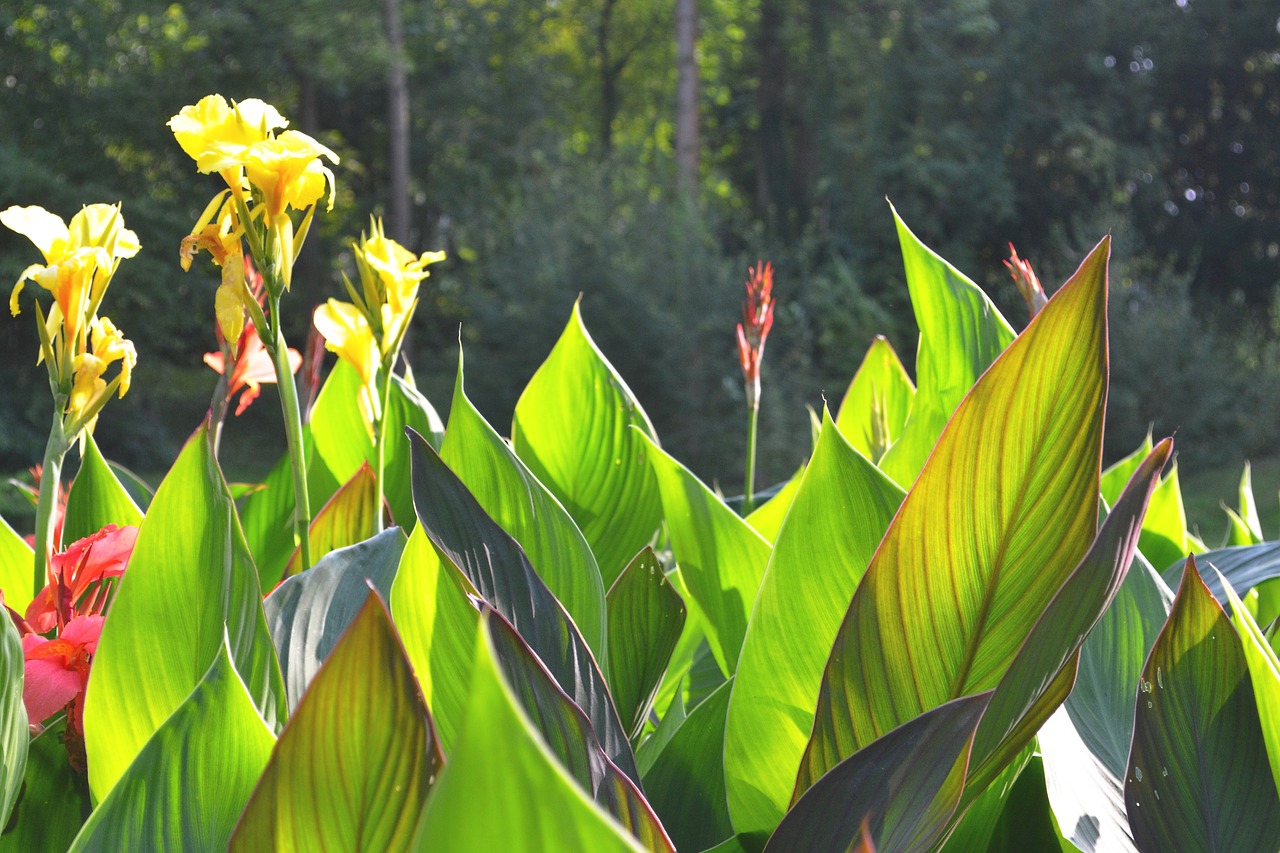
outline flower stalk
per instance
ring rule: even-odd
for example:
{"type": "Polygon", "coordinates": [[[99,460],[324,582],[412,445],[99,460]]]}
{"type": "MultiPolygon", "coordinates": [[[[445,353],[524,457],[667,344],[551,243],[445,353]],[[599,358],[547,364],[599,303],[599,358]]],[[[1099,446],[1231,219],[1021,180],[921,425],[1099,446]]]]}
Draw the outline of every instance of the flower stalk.
{"type": "Polygon", "coordinates": [[[746,282],[746,298],[743,303],[743,321],[737,325],[737,337],[741,367],[744,379],[744,388],[748,411],[748,427],[743,509],[744,516],[754,508],[754,492],[759,406],[761,390],[760,367],[766,340],[773,323],[775,302],[772,297],[773,268],[771,263],[758,261],[756,266],[749,268],[749,276],[746,282]]]}

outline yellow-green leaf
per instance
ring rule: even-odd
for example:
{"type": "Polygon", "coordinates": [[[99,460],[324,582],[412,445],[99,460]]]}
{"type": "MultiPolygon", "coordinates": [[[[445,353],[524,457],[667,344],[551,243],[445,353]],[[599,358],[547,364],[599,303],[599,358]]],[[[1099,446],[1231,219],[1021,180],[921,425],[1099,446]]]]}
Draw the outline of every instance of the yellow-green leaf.
{"type": "Polygon", "coordinates": [[[852,446],[873,462],[878,462],[901,435],[911,409],[916,390],[889,341],[884,336],[877,336],[865,355],[848,388],[837,412],[836,425],[852,446]]]}

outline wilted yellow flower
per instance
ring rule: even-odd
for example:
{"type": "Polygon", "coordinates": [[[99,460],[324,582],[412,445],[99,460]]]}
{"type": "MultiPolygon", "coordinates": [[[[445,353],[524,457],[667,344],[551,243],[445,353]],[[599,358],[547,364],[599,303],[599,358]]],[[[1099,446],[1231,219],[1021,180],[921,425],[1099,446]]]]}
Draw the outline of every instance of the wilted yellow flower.
{"type": "Polygon", "coordinates": [[[198,223],[194,232],[183,239],[180,249],[180,261],[184,270],[189,270],[195,254],[202,250],[208,251],[221,270],[221,283],[215,298],[215,312],[225,340],[235,346],[243,329],[246,292],[243,249],[241,241],[242,229],[238,228],[233,204],[223,204],[214,221],[207,221],[218,200],[214,201],[198,223]]]}
{"type": "Polygon", "coordinates": [[[381,404],[378,396],[376,382],[381,358],[380,351],[368,321],[355,305],[330,298],[327,303],[318,307],[314,314],[315,327],[325,339],[327,349],[334,352],[358,371],[362,381],[359,404],[367,426],[372,430],[372,425],[381,419],[381,404]]]}
{"type": "Polygon", "coordinates": [[[85,207],[72,217],[69,226],[59,217],[38,206],[24,207],[13,206],[0,213],[0,223],[28,237],[44,256],[45,264],[33,264],[24,270],[11,293],[10,310],[15,315],[19,313],[18,297],[26,280],[34,281],[53,294],[63,318],[66,340],[73,346],[96,310],[120,259],[135,256],[140,247],[136,234],[124,226],[119,205],[96,204],[85,207]]]}
{"type": "MultiPolygon", "coordinates": [[[[102,317],[94,320],[90,328],[91,350],[75,356],[72,364],[74,377],[73,384],[67,407],[67,414],[74,422],[92,409],[105,392],[107,384],[103,377],[112,363],[121,362],[120,381],[118,387],[118,396],[123,397],[130,387],[132,370],[136,364],[137,357],[134,345],[126,339],[108,318],[102,317]]],[[[91,432],[96,416],[86,426],[91,432]]]]}

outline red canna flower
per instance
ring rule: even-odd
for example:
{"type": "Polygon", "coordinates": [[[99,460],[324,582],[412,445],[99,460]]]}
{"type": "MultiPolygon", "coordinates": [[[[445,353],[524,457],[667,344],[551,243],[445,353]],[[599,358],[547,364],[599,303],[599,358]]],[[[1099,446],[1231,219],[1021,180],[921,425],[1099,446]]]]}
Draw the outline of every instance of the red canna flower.
{"type": "Polygon", "coordinates": [[[774,312],[774,301],[771,294],[773,283],[773,268],[771,262],[759,261],[755,267],[749,268],[749,277],[746,283],[747,296],[743,304],[743,323],[738,324],[737,333],[740,361],[746,387],[748,403],[753,408],[758,405],[760,393],[760,365],[767,336],[773,324],[774,312]]]}
{"type": "Polygon", "coordinates": [[[110,593],[108,581],[121,575],[124,571],[136,540],[137,528],[132,526],[119,527],[108,525],[98,532],[75,542],[64,551],[51,557],[48,583],[36,596],[26,610],[25,619],[33,632],[40,634],[56,629],[61,631],[77,616],[101,616],[105,611],[110,593]]]}
{"type": "MultiPolygon", "coordinates": [[[[234,413],[238,416],[260,395],[260,384],[265,383],[275,383],[277,380],[273,361],[264,346],[253,323],[246,322],[237,349],[239,354],[232,366],[227,385],[227,403],[242,391],[234,413]]],[[[223,352],[211,352],[204,355],[203,361],[221,375],[226,372],[226,359],[223,352]]],[[[296,373],[302,364],[302,357],[295,348],[288,348],[288,356],[291,372],[296,373]]]]}
{"type": "Polygon", "coordinates": [[[65,707],[71,706],[68,732],[74,731],[79,737],[83,737],[81,706],[89,675],[91,657],[95,651],[104,620],[102,616],[77,616],[63,628],[55,639],[48,639],[38,634],[28,634],[22,638],[25,663],[23,700],[28,716],[34,727],[65,707]]]}

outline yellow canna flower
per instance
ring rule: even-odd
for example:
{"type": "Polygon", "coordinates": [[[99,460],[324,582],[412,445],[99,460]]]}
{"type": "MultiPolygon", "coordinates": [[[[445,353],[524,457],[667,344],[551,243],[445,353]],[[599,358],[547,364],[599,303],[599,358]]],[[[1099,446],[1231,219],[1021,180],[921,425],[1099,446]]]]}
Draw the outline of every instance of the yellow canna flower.
{"type": "Polygon", "coordinates": [[[372,436],[372,425],[381,419],[381,404],[377,392],[376,381],[380,363],[380,351],[368,321],[355,305],[330,298],[326,304],[317,307],[314,314],[315,327],[325,339],[327,349],[334,352],[357,369],[362,381],[359,404],[366,423],[372,436]]]}
{"type": "Polygon", "coordinates": [[[16,316],[19,312],[18,298],[26,280],[34,281],[54,295],[64,321],[65,339],[74,346],[87,323],[94,315],[120,259],[135,256],[140,247],[136,234],[124,226],[118,205],[94,204],[85,207],[72,218],[69,226],[59,217],[39,207],[11,207],[0,213],[0,223],[29,238],[45,257],[45,264],[34,264],[24,269],[10,296],[10,311],[16,316]]]}
{"type": "Polygon", "coordinates": [[[335,163],[339,162],[338,155],[306,134],[296,131],[285,131],[278,136],[250,145],[236,159],[245,169],[249,182],[261,192],[268,215],[274,220],[288,208],[303,210],[316,203],[328,190],[327,209],[332,210],[334,190],[334,176],[319,158],[324,157],[335,163]]]}
{"type": "MultiPolygon", "coordinates": [[[[424,267],[445,259],[445,252],[427,252],[418,257],[391,238],[386,237],[381,219],[372,219],[371,224],[371,233],[354,246],[357,264],[367,268],[368,273],[378,280],[383,298],[378,301],[390,307],[393,316],[400,317],[406,313],[417,296],[420,282],[430,275],[424,267]]],[[[362,269],[362,280],[366,272],[362,269]]]]}
{"type": "Polygon", "coordinates": [[[274,107],[258,99],[250,99],[230,105],[222,95],[214,94],[203,98],[196,104],[185,107],[167,122],[180,146],[197,164],[198,170],[203,173],[219,172],[236,164],[240,152],[254,144],[269,139],[272,131],[286,127],[289,123],[274,107]]]}

